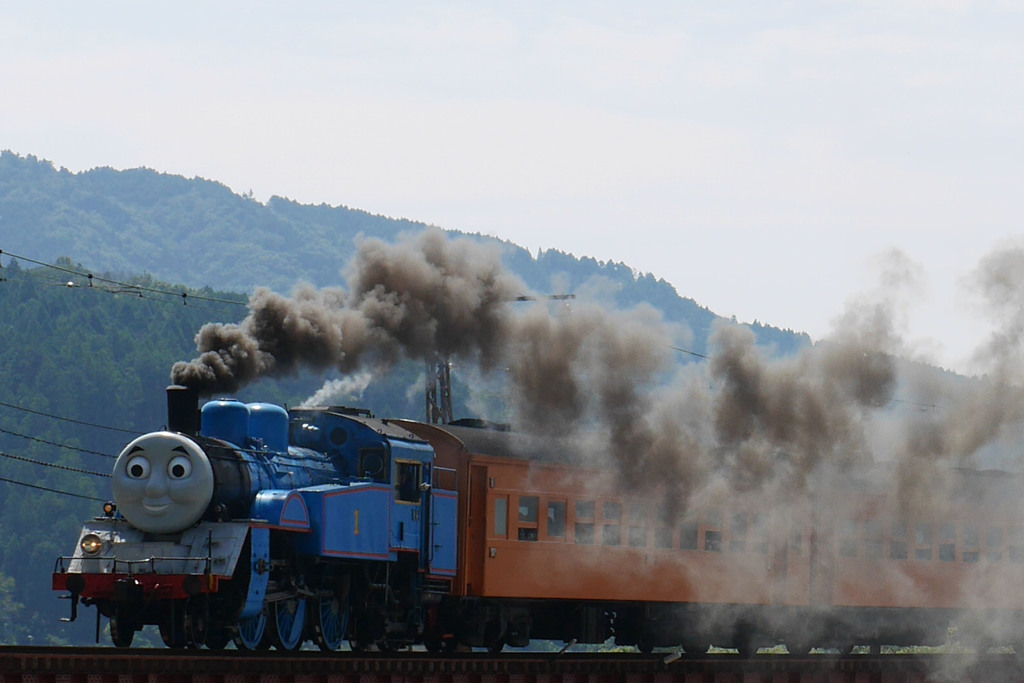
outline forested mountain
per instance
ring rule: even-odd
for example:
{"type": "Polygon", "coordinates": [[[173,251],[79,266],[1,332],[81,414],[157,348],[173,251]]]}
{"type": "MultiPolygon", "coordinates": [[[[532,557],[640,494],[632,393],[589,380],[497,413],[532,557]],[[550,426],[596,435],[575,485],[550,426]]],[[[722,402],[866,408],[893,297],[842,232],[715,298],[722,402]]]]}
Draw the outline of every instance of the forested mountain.
{"type": "MultiPolygon", "coordinates": [[[[116,170],[104,167],[76,174],[31,156],[23,157],[8,151],[0,153],[0,250],[51,263],[59,257],[70,257],[93,269],[128,275],[145,273],[164,281],[228,291],[248,292],[260,285],[287,293],[300,280],[321,287],[345,284],[342,271],[354,252],[354,239],[361,234],[392,240],[402,232],[421,231],[426,224],[388,218],[345,207],[303,205],[275,195],[265,205],[213,181],[162,174],[148,169],[116,170]]],[[[537,292],[574,291],[598,278],[606,283],[620,307],[649,303],[674,322],[685,322],[694,333],[693,350],[704,353],[707,334],[715,315],[689,298],[681,297],[670,284],[650,274],[637,275],[627,264],[602,262],[549,250],[535,256],[514,244],[502,242],[506,265],[537,292]]],[[[808,342],[807,336],[758,324],[758,339],[784,353],[808,342]]]]}
{"type": "MultiPolygon", "coordinates": [[[[234,322],[246,316],[245,299],[254,286],[265,285],[286,293],[299,280],[322,286],[345,284],[341,270],[354,252],[354,240],[360,233],[389,240],[404,231],[421,231],[425,225],[341,207],[305,206],[276,196],[265,205],[212,181],[171,176],[144,169],[117,171],[105,168],[75,174],[37,158],[0,153],[0,378],[0,494],[5,502],[0,518],[0,643],[92,643],[93,613],[70,626],[59,624],[69,607],[51,591],[49,575],[59,554],[69,554],[82,522],[108,497],[111,459],[134,434],[160,428],[166,421],[164,392],[172,363],[195,355],[194,333],[207,321],[234,322]],[[58,266],[58,270],[11,258],[11,253],[58,266]],[[103,276],[113,284],[74,275],[87,272],[103,276]]],[[[506,242],[505,263],[537,292],[596,290],[611,303],[625,307],[646,303],[658,308],[668,320],[685,324],[694,332],[690,350],[704,354],[709,329],[716,316],[653,275],[638,275],[625,264],[600,262],[553,251],[535,255],[506,242]]],[[[359,403],[381,415],[420,418],[423,411],[422,367],[411,361],[374,380],[359,396],[359,403]]],[[[279,381],[262,381],[239,394],[239,398],[293,404],[313,394],[326,377],[307,375],[279,381]]],[[[756,325],[760,341],[785,353],[807,342],[807,336],[756,325]]],[[[467,416],[466,395],[456,383],[456,417],[467,416]]]]}

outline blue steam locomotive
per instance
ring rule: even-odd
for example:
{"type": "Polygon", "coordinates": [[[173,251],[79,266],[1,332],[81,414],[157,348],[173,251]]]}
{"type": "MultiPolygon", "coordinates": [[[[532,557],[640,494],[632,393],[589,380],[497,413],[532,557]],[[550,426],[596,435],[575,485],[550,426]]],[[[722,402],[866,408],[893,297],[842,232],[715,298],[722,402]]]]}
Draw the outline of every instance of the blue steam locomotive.
{"type": "Polygon", "coordinates": [[[233,641],[239,649],[277,648],[292,651],[311,639],[323,650],[338,649],[346,638],[356,647],[394,648],[418,642],[440,648],[444,635],[436,627],[436,608],[451,591],[456,571],[456,519],[458,504],[453,472],[438,466],[429,443],[402,428],[363,411],[328,407],[285,409],[274,405],[225,399],[209,401],[199,411],[197,394],[185,387],[168,387],[168,429],[135,438],[119,455],[113,469],[113,501],[104,506],[103,515],[84,524],[74,556],[59,558],[53,577],[53,589],[69,592],[72,621],[80,604],[97,607],[97,635],[101,616],[108,617],[113,644],[126,648],[144,625],[156,625],[167,646],[221,648],[233,641]]]}

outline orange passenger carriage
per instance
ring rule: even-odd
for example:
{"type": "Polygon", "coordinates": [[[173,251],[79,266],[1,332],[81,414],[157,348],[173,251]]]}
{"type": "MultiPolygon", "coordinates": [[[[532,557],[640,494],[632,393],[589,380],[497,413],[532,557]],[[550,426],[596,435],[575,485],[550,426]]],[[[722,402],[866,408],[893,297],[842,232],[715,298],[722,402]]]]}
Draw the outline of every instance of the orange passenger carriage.
{"type": "Polygon", "coordinates": [[[1016,500],[1021,478],[1001,472],[951,471],[934,488],[929,503],[909,505],[894,484],[894,473],[884,466],[820,481],[780,502],[756,496],[731,496],[672,511],[659,491],[623,492],[612,472],[557,460],[562,453],[544,453],[536,441],[500,429],[450,425],[442,427],[402,421],[403,426],[431,442],[440,460],[458,471],[460,484],[458,588],[462,597],[452,628],[467,629],[469,611],[477,622],[462,640],[488,647],[525,644],[530,638],[636,645],[645,650],[655,646],[679,646],[703,653],[711,644],[748,651],[785,642],[791,652],[823,647],[939,644],[958,626],[957,639],[970,644],[1013,644],[1024,621],[1024,528],[1016,500]]]}

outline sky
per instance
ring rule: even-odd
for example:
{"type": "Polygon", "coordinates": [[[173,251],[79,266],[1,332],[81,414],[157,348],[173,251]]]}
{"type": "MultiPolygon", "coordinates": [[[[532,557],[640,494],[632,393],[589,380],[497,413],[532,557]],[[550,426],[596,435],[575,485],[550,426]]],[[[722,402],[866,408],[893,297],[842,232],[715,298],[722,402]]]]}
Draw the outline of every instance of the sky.
{"type": "Polygon", "coordinates": [[[507,239],[533,251],[554,249],[650,272],[720,315],[827,336],[847,303],[879,291],[879,271],[897,249],[915,284],[900,289],[905,337],[916,352],[946,367],[968,370],[971,351],[983,341],[990,322],[970,282],[981,258],[999,248],[1021,244],[1024,181],[1024,4],[1010,0],[827,0],[704,2],[346,2],[98,2],[14,3],[0,13],[0,148],[40,157],[76,172],[100,166],[149,169],[214,180],[264,201],[277,194],[304,203],[339,205],[507,239]]]}

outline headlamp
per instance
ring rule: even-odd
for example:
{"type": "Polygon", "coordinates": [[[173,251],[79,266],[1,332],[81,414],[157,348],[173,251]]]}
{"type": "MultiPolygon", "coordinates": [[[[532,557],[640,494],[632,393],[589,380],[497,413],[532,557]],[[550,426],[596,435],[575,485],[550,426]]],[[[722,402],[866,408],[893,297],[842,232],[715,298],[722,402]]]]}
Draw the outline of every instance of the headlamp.
{"type": "Polygon", "coordinates": [[[95,555],[102,549],[103,543],[102,539],[98,535],[90,533],[83,537],[80,542],[80,547],[83,552],[88,555],[95,555]]]}

